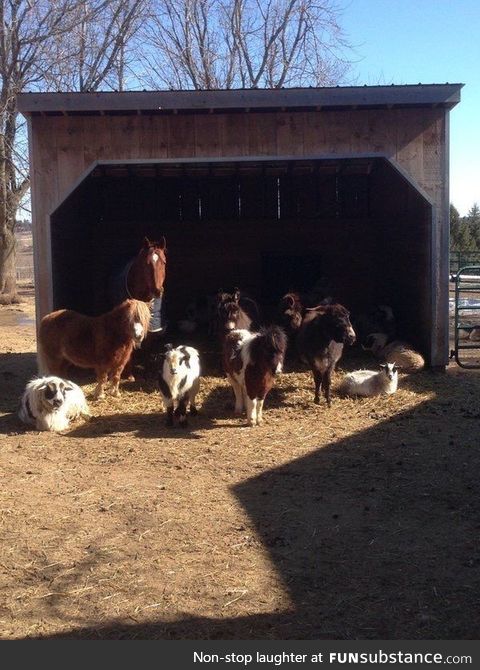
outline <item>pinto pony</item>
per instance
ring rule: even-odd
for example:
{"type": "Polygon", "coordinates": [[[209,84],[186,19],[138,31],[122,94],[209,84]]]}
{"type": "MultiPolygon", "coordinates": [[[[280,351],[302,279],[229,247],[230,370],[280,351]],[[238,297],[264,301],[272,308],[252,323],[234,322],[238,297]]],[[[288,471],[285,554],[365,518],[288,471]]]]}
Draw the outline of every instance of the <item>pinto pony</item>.
{"type": "Polygon", "coordinates": [[[108,313],[95,317],[86,316],[72,310],[62,309],[46,315],[41,321],[38,338],[38,360],[40,373],[64,376],[69,364],[82,368],[93,368],[96,374],[97,384],[94,394],[95,399],[104,397],[105,386],[110,380],[112,395],[119,396],[119,383],[121,374],[135,347],[138,347],[146,335],[150,321],[150,311],[147,304],[139,300],[127,299],[108,313]]]}
{"type": "Polygon", "coordinates": [[[246,405],[248,425],[252,426],[260,425],[263,419],[262,415],[264,400],[274,383],[275,375],[282,371],[287,344],[287,339],[283,330],[277,326],[262,329],[257,333],[252,333],[246,330],[233,330],[225,337],[223,345],[223,363],[226,374],[235,394],[235,414],[241,414],[246,405]]]}

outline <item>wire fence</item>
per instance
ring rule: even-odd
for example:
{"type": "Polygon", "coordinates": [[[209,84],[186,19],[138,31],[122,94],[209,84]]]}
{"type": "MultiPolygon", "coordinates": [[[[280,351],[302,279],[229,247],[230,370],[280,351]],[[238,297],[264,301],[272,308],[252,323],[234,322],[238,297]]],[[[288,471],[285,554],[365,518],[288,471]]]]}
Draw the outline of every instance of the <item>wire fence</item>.
{"type": "Polygon", "coordinates": [[[17,281],[27,281],[34,282],[34,273],[33,266],[27,266],[23,267],[16,267],[16,277],[17,281]]]}

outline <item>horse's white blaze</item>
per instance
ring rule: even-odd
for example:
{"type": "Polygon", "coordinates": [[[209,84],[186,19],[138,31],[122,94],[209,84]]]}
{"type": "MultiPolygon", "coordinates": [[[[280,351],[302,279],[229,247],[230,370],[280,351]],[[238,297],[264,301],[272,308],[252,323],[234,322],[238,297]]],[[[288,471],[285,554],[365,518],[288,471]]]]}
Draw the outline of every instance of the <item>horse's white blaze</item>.
{"type": "Polygon", "coordinates": [[[230,321],[226,323],[226,329],[229,330],[234,330],[236,325],[234,321],[230,321]]]}
{"type": "Polygon", "coordinates": [[[152,255],[152,259],[155,264],[159,259],[159,258],[158,254],[154,253],[152,255]]]}
{"type": "Polygon", "coordinates": [[[279,362],[277,365],[275,372],[276,374],[280,374],[283,370],[283,367],[282,362],[279,362]]]}
{"type": "Polygon", "coordinates": [[[135,337],[136,339],[140,339],[143,337],[144,333],[144,329],[141,323],[136,322],[135,324],[134,322],[134,329],[135,337]]]}

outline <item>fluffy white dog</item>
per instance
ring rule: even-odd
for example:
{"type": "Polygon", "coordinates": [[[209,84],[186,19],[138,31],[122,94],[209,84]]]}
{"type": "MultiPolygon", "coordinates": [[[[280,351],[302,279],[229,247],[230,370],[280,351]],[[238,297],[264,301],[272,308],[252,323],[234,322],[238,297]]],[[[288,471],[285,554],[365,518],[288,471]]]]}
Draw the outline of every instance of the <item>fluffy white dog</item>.
{"type": "Polygon", "coordinates": [[[73,382],[54,376],[46,376],[32,379],[27,385],[21,399],[21,406],[19,412],[20,419],[27,424],[35,426],[37,430],[60,431],[67,429],[71,420],[81,416],[86,418],[91,415],[82,389],[73,382]]]}

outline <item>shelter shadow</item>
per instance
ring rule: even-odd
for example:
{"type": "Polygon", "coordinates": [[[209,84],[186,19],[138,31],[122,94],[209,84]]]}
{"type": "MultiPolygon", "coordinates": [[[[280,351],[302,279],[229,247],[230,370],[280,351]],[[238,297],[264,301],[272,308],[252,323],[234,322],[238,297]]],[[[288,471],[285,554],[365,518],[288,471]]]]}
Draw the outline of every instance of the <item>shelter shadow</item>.
{"type": "Polygon", "coordinates": [[[454,412],[432,399],[365,430],[331,443],[285,465],[269,470],[234,487],[233,492],[250,516],[293,605],[291,610],[227,619],[211,619],[188,614],[176,621],[132,624],[116,621],[105,627],[84,626],[56,636],[78,638],[150,638],[403,639],[478,639],[480,626],[473,612],[477,611],[480,585],[480,551],[476,540],[480,526],[480,452],[478,448],[480,429],[477,418],[454,412]]]}

